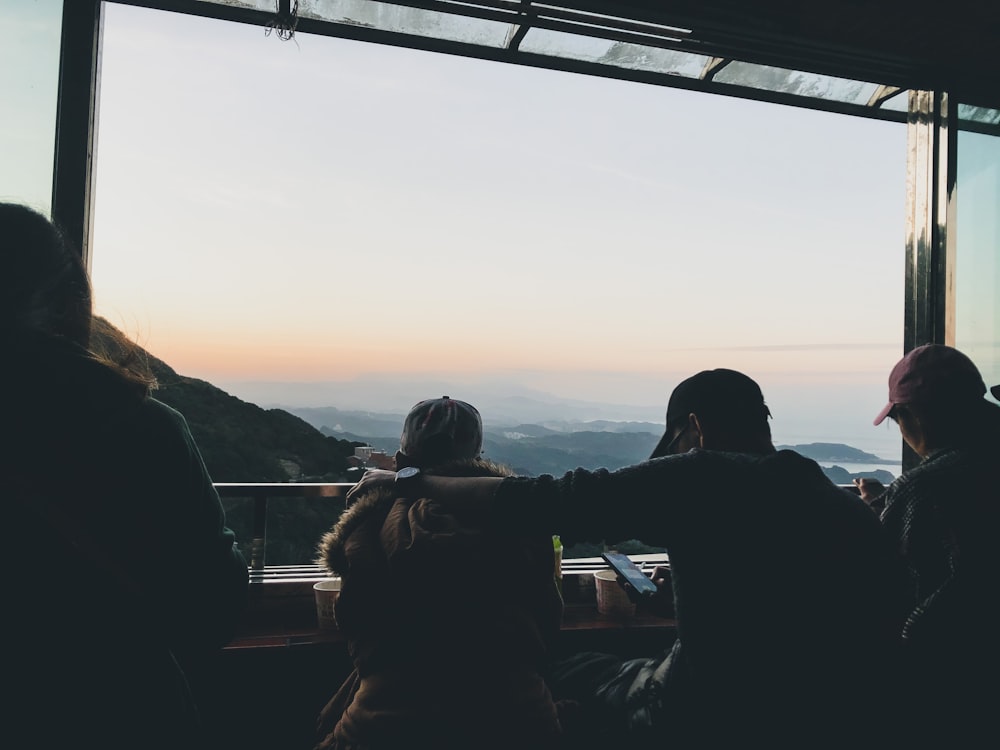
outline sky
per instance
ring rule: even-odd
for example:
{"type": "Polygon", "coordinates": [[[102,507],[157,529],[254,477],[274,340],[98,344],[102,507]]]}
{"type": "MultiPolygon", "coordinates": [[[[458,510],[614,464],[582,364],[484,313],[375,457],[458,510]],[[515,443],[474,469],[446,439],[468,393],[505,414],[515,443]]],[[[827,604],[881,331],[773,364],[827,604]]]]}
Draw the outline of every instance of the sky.
{"type": "MultiPolygon", "coordinates": [[[[687,91],[315,36],[281,41],[261,28],[110,4],[106,9],[99,112],[92,272],[97,310],[182,374],[207,379],[238,396],[288,405],[325,383],[333,400],[339,383],[365,384],[446,382],[471,392],[502,387],[622,405],[622,413],[661,420],[669,389],[700,368],[732,367],[758,379],[775,414],[775,438],[833,439],[898,457],[899,434],[870,426],[886,396],[886,374],[902,353],[906,126],[687,91]]],[[[415,392],[392,403],[374,387],[358,408],[400,407],[432,394],[415,392]]]]}

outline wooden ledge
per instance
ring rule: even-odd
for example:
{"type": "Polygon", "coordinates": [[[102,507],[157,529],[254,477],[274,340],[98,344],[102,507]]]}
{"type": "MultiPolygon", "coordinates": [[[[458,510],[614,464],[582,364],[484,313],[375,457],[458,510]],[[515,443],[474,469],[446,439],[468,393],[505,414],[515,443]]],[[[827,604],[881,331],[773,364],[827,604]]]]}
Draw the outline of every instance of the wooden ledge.
{"type": "MultiPolygon", "coordinates": [[[[224,649],[231,650],[280,648],[306,645],[345,644],[346,638],[336,629],[320,630],[317,624],[313,584],[324,577],[319,569],[312,566],[293,567],[252,574],[249,607],[235,637],[224,649]]],[[[672,632],[676,621],[640,612],[631,616],[602,615],[598,612],[592,572],[603,567],[601,561],[588,560],[567,561],[563,568],[563,589],[565,604],[562,625],[563,632],[583,635],[589,631],[660,630],[672,632]]]]}

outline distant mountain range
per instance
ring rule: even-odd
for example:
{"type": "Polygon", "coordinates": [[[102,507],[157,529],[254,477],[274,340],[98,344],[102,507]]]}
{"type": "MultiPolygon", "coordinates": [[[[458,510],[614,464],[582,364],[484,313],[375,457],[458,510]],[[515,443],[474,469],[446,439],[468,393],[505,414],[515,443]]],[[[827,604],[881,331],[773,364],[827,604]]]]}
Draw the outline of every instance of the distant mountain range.
{"type": "MultiPolygon", "coordinates": [[[[322,408],[264,408],[235,397],[206,381],[180,375],[164,362],[146,352],[150,367],[160,383],[153,396],[183,413],[214,481],[222,483],[352,481],[348,460],[358,445],[370,445],[391,454],[397,449],[404,411],[389,413],[322,408]]],[[[558,474],[580,467],[614,469],[646,460],[662,433],[662,424],[644,421],[623,422],[598,419],[592,420],[548,418],[526,423],[508,418],[506,423],[486,422],[484,454],[523,475],[558,474]]],[[[312,559],[317,538],[343,512],[341,501],[321,502],[307,500],[278,502],[269,507],[267,561],[273,564],[301,563],[312,559]]],[[[883,462],[878,457],[841,444],[815,443],[791,447],[817,460],[873,464],[883,462]]],[[[250,555],[254,507],[248,499],[232,498],[225,501],[227,523],[235,532],[245,554],[250,555]]],[[[854,475],[839,467],[824,470],[836,483],[848,484],[854,475]]],[[[888,483],[893,477],[887,470],[864,474],[888,483]]]]}
{"type": "MultiPolygon", "coordinates": [[[[154,396],[184,413],[215,482],[351,481],[347,459],[358,445],[370,445],[391,454],[396,451],[405,410],[380,412],[321,407],[264,408],[235,397],[206,381],[180,375],[164,362],[146,352],[151,367],[160,385],[154,396]]],[[[603,419],[556,418],[547,410],[546,417],[524,423],[511,418],[532,400],[518,395],[507,404],[517,403],[520,409],[508,409],[500,418],[485,421],[484,454],[523,475],[560,474],[578,467],[615,469],[646,460],[662,434],[662,423],[646,421],[615,421],[603,419]]],[[[868,464],[894,464],[869,453],[837,442],[777,446],[793,449],[821,463],[868,464]]],[[[824,469],[834,482],[847,483],[861,474],[890,482],[894,475],[884,470],[857,474],[836,466],[824,469]]]]}
{"type": "MultiPolygon", "coordinates": [[[[500,424],[484,421],[484,454],[491,459],[509,466],[517,473],[526,475],[561,474],[578,467],[615,469],[646,460],[662,435],[663,425],[650,422],[579,421],[549,420],[542,423],[500,424]]],[[[289,411],[315,426],[325,435],[343,440],[366,443],[391,455],[397,450],[404,414],[343,410],[332,407],[302,408],[288,407],[289,411]]],[[[781,445],[775,447],[792,449],[821,463],[870,464],[894,464],[873,454],[840,443],[810,443],[799,445],[781,445]]],[[[868,472],[850,472],[840,466],[824,467],[825,472],[836,483],[848,484],[857,476],[875,477],[886,483],[895,477],[890,471],[880,469],[868,472]]]]}
{"type": "Polygon", "coordinates": [[[640,420],[659,419],[663,413],[663,405],[642,406],[594,402],[566,397],[522,385],[511,379],[462,383],[413,376],[400,380],[373,374],[352,380],[324,382],[280,382],[238,381],[220,384],[230,392],[254,403],[299,412],[312,410],[319,405],[348,405],[354,412],[388,414],[405,414],[415,401],[414,394],[449,394],[472,403],[494,423],[512,425],[523,422],[544,423],[550,420],[564,421],[583,420],[640,420]]]}

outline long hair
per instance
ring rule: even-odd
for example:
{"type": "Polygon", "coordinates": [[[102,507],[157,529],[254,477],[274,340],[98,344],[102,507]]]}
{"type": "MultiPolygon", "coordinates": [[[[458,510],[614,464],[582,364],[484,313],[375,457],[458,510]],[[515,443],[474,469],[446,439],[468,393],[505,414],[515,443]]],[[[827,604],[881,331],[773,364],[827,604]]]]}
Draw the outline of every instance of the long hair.
{"type": "Polygon", "coordinates": [[[139,347],[103,320],[98,318],[102,343],[112,341],[111,345],[91,346],[95,326],[90,279],[82,259],[62,229],[34,210],[20,204],[0,202],[0,305],[0,336],[27,336],[37,340],[64,340],[83,348],[93,358],[105,364],[143,396],[156,384],[139,347]]]}

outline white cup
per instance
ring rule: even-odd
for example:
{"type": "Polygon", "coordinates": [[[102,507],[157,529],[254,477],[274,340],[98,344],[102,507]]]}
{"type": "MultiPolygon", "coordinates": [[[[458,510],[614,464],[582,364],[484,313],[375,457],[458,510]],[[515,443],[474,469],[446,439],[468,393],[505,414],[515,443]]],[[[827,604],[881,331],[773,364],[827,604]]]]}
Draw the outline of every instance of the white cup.
{"type": "Polygon", "coordinates": [[[319,629],[336,629],[335,605],[341,589],[341,578],[335,577],[316,582],[313,587],[315,596],[319,629]]]}
{"type": "Polygon", "coordinates": [[[637,606],[628,597],[625,591],[617,581],[617,574],[612,568],[594,572],[597,603],[598,611],[603,615],[630,616],[634,614],[637,606]]]}

